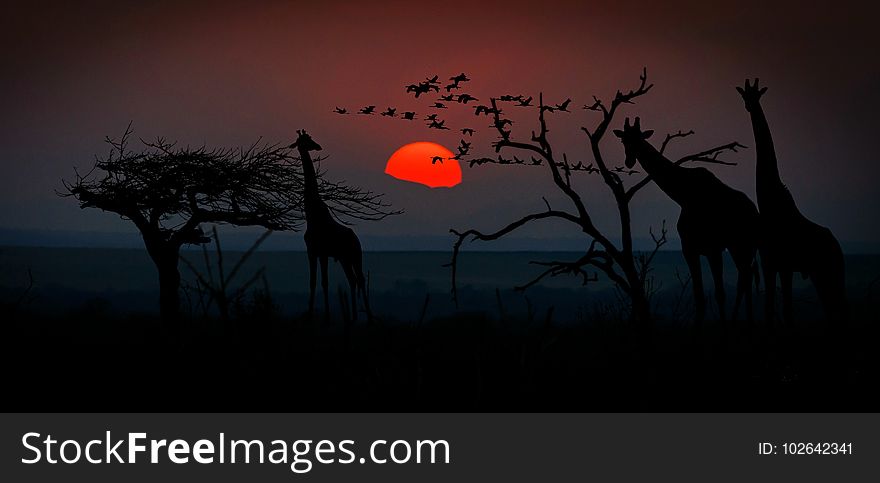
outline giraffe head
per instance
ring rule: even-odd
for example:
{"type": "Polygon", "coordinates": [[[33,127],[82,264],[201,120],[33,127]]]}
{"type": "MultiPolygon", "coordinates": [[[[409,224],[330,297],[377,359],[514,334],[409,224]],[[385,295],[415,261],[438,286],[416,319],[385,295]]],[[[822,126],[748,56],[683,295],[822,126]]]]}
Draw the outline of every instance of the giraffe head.
{"type": "Polygon", "coordinates": [[[651,137],[654,131],[650,130],[642,131],[640,127],[640,119],[636,116],[634,124],[630,125],[629,117],[625,119],[623,130],[613,130],[615,135],[620,138],[625,150],[625,164],[627,168],[633,168],[637,159],[636,153],[638,147],[641,142],[651,137]]]}
{"type": "Polygon", "coordinates": [[[749,80],[746,78],[744,87],[736,87],[737,90],[743,98],[747,111],[751,112],[753,108],[760,106],[760,97],[767,91],[767,87],[759,88],[759,79],[755,77],[754,84],[750,85],[749,80]]]}
{"type": "Polygon", "coordinates": [[[307,152],[312,151],[321,151],[322,147],[316,142],[307,134],[305,130],[297,130],[298,138],[294,143],[290,145],[290,148],[294,148],[303,151],[307,152]]]}

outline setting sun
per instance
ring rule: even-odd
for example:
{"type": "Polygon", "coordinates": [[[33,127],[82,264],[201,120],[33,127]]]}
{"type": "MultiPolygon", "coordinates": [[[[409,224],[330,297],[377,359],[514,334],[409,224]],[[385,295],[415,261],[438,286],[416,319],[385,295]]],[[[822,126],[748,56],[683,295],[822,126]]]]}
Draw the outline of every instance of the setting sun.
{"type": "Polygon", "coordinates": [[[385,172],[398,179],[422,184],[432,188],[443,187],[452,187],[460,183],[462,178],[461,169],[457,160],[451,159],[454,155],[450,150],[438,144],[430,142],[415,142],[403,146],[393,153],[387,163],[385,172]]]}

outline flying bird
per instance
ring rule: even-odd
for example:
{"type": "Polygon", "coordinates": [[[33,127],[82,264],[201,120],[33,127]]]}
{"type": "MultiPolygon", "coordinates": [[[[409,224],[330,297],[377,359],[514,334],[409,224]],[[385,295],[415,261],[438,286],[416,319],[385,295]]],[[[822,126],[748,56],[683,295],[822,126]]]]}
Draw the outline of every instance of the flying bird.
{"type": "Polygon", "coordinates": [[[529,107],[532,105],[531,103],[533,99],[532,95],[526,99],[519,99],[518,102],[520,102],[516,105],[519,107],[529,107]]]}
{"type": "Polygon", "coordinates": [[[627,169],[622,166],[619,166],[614,168],[615,173],[616,172],[621,173],[629,175],[637,174],[640,172],[637,170],[631,169],[627,169]]]}
{"type": "Polygon", "coordinates": [[[462,128],[460,130],[463,135],[473,136],[475,130],[471,128],[462,128]]]}
{"type": "Polygon", "coordinates": [[[440,76],[436,75],[431,78],[426,77],[426,82],[429,84],[439,84],[439,77],[440,76]]]}
{"type": "Polygon", "coordinates": [[[499,114],[500,116],[501,111],[496,108],[491,107],[483,105],[474,106],[475,110],[475,115],[479,115],[484,112],[486,115],[495,114],[499,114]]]}
{"type": "Polygon", "coordinates": [[[435,120],[428,124],[429,129],[430,128],[442,130],[448,130],[449,128],[444,126],[445,122],[446,121],[439,121],[435,120]]]}
{"type": "Polygon", "coordinates": [[[396,108],[388,107],[385,111],[381,113],[381,116],[394,117],[396,117],[396,108]]]}
{"type": "Polygon", "coordinates": [[[411,84],[406,87],[406,93],[414,92],[417,99],[421,94],[425,94],[432,90],[439,93],[439,86],[435,85],[428,82],[421,82],[417,84],[411,84]]]}
{"type": "Polygon", "coordinates": [[[466,82],[471,80],[466,76],[465,72],[458,75],[450,78],[448,79],[450,80],[457,84],[461,82],[466,82]]]}
{"type": "Polygon", "coordinates": [[[406,120],[410,120],[410,121],[414,120],[416,113],[411,111],[407,111],[403,113],[402,112],[401,119],[406,120]]]}
{"type": "Polygon", "coordinates": [[[432,165],[437,163],[438,162],[443,163],[444,157],[440,156],[434,156],[430,159],[432,159],[432,165]]]}
{"type": "Polygon", "coordinates": [[[502,95],[499,99],[500,101],[509,102],[518,101],[516,102],[522,101],[523,97],[522,95],[512,96],[514,95],[502,95]]]}
{"type": "Polygon", "coordinates": [[[433,113],[429,115],[423,120],[429,121],[433,121],[437,120],[438,116],[438,114],[437,113],[433,113]]]}
{"type": "Polygon", "coordinates": [[[540,107],[541,112],[547,111],[548,112],[554,112],[556,109],[557,108],[545,105],[540,107]]]}
{"type": "Polygon", "coordinates": [[[374,112],[376,107],[375,105],[371,105],[363,108],[359,110],[359,114],[371,115],[375,113],[374,112]]]}
{"type": "Polygon", "coordinates": [[[426,89],[422,90],[419,85],[415,84],[411,84],[406,86],[406,92],[408,93],[413,92],[415,93],[415,97],[418,98],[422,93],[426,93],[427,91],[426,89]]]}
{"type": "Polygon", "coordinates": [[[347,109],[338,107],[337,106],[334,110],[335,113],[340,114],[348,114],[348,113],[347,109]]]}
{"type": "Polygon", "coordinates": [[[568,110],[568,105],[570,104],[571,100],[569,97],[567,100],[560,104],[556,104],[555,109],[564,112],[571,112],[569,111],[568,110]]]}
{"type": "Polygon", "coordinates": [[[440,101],[451,102],[455,101],[455,95],[451,94],[447,95],[441,95],[440,100],[439,98],[440,101]]]}
{"type": "Polygon", "coordinates": [[[433,106],[430,106],[437,109],[446,109],[447,107],[446,105],[440,102],[435,102],[433,106]]]}
{"type": "Polygon", "coordinates": [[[457,102],[461,103],[466,104],[470,101],[477,101],[478,99],[470,95],[465,93],[458,96],[457,101],[457,102]]]}
{"type": "Polygon", "coordinates": [[[471,80],[463,73],[456,76],[448,78],[452,83],[445,86],[447,92],[451,91],[452,89],[456,89],[460,88],[460,83],[465,82],[471,80]]]}

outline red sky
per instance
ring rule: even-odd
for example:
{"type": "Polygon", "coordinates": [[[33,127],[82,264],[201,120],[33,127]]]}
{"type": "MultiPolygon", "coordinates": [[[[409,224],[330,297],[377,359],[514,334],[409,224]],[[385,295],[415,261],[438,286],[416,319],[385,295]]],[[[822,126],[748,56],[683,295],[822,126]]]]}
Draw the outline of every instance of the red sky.
{"type": "MultiPolygon", "coordinates": [[[[450,190],[433,190],[396,180],[382,173],[389,155],[408,141],[434,141],[453,149],[460,136],[381,117],[337,116],[330,111],[337,105],[354,110],[367,104],[428,113],[423,104],[406,95],[402,86],[438,73],[443,79],[463,71],[473,79],[467,87],[478,98],[511,92],[535,95],[541,90],[552,103],[572,96],[574,107],[634,86],[644,65],[656,88],[640,103],[623,111],[659,133],[694,128],[698,133],[677,147],[679,153],[733,140],[752,145],[749,120],[733,87],[746,77],[760,76],[769,89],[765,104],[779,151],[782,173],[805,213],[846,240],[880,242],[876,211],[880,197],[874,132],[880,100],[873,21],[879,12],[858,2],[837,1],[824,8],[812,2],[616,2],[415,2],[305,2],[195,3],[183,8],[170,1],[130,7],[104,2],[61,6],[27,3],[8,9],[2,31],[4,76],[0,80],[2,158],[7,181],[0,197],[0,229],[131,230],[128,225],[103,214],[80,212],[72,202],[53,195],[61,178],[89,165],[106,135],[118,135],[130,120],[141,137],[162,135],[192,144],[241,145],[262,137],[271,141],[291,141],[297,129],[306,128],[324,148],[329,175],[382,192],[407,214],[385,222],[359,226],[364,234],[444,236],[450,226],[490,228],[544,206],[540,196],[551,193],[548,174],[529,167],[463,167],[463,183],[450,190]]],[[[572,159],[586,158],[585,141],[579,127],[597,122],[591,112],[577,109],[551,118],[551,140],[572,159]]],[[[636,206],[636,233],[677,216],[677,209],[654,188],[642,192],[636,206]]],[[[730,158],[739,166],[712,168],[724,181],[754,197],[754,154],[747,150],[730,158]]],[[[601,224],[614,225],[609,198],[599,178],[585,176],[577,183],[601,224]]],[[[450,125],[475,124],[477,154],[491,156],[488,122],[464,112],[444,114],[450,125]]],[[[513,134],[528,132],[532,119],[519,116],[513,134]]],[[[529,234],[541,237],[578,235],[539,228],[529,234]]],[[[608,153],[619,148],[609,136],[608,153]]]]}

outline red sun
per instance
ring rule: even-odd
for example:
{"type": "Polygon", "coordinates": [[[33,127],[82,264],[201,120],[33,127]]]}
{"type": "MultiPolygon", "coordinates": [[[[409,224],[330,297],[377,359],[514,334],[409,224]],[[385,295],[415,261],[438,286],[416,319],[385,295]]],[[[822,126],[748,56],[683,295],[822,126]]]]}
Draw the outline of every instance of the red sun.
{"type": "Polygon", "coordinates": [[[385,173],[398,179],[422,184],[432,188],[443,187],[453,187],[461,182],[462,174],[458,161],[450,158],[454,155],[450,150],[438,144],[430,142],[415,142],[403,146],[393,153],[387,162],[385,173]]]}

